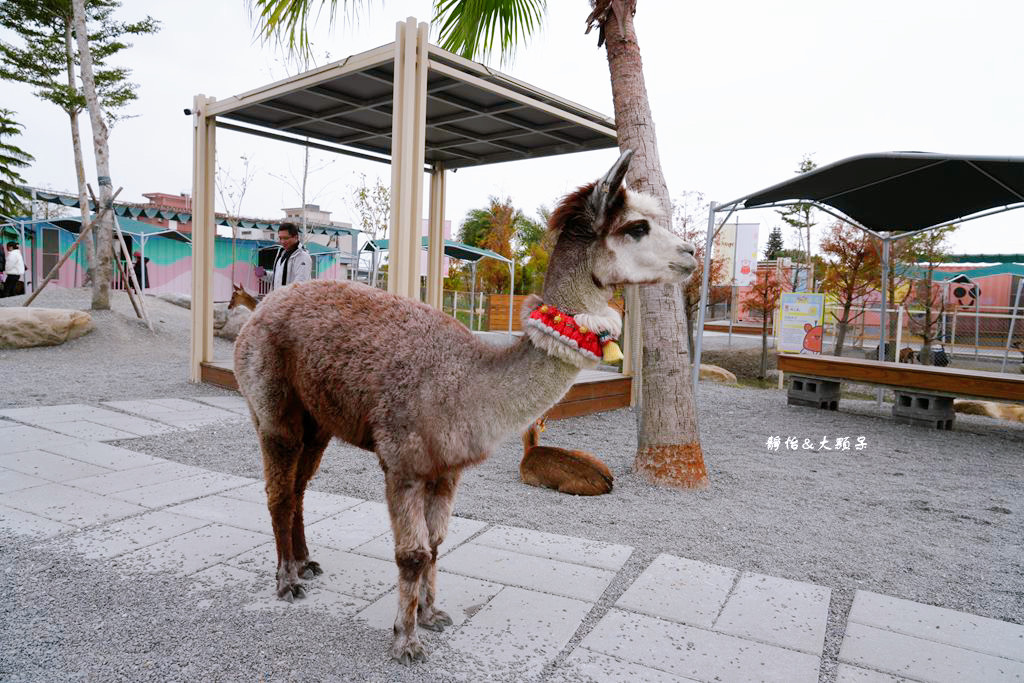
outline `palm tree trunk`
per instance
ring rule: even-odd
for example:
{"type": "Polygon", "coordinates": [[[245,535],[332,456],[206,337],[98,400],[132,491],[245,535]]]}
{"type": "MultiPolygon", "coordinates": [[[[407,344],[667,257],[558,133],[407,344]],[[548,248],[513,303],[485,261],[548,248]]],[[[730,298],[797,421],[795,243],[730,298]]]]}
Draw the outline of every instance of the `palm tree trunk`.
{"type": "MultiPolygon", "coordinates": [[[[111,205],[113,193],[109,165],[108,134],[96,90],[85,16],[85,0],[72,0],[76,36],[78,44],[84,95],[89,109],[95,152],[100,205],[97,209],[111,205]]],[[[92,306],[94,310],[110,309],[109,290],[112,273],[112,249],[113,211],[107,211],[98,225],[97,244],[98,253],[94,275],[92,306]]]]}
{"type": "MultiPolygon", "coordinates": [[[[680,348],[686,324],[679,287],[675,285],[649,285],[640,288],[643,351],[642,358],[642,408],[638,413],[638,446],[634,468],[652,483],[683,488],[706,488],[709,484],[698,434],[697,415],[690,380],[690,357],[680,348]]],[[[667,186],[661,168],[642,67],[642,60],[629,7],[621,18],[612,14],[604,25],[619,144],[620,148],[635,151],[626,180],[632,188],[655,196],[661,202],[666,218],[670,221],[671,207],[667,186]]]]}
{"type": "MultiPolygon", "coordinates": [[[[89,200],[87,191],[83,157],[77,111],[68,111],[69,115],[72,139],[80,208],[82,221],[81,225],[83,230],[89,219],[89,200]]],[[[71,91],[76,89],[74,64],[73,29],[70,20],[65,20],[65,46],[68,84],[71,91]]],[[[86,269],[95,294],[97,281],[95,270],[96,257],[95,242],[95,231],[84,240],[86,255],[86,269]]]]}

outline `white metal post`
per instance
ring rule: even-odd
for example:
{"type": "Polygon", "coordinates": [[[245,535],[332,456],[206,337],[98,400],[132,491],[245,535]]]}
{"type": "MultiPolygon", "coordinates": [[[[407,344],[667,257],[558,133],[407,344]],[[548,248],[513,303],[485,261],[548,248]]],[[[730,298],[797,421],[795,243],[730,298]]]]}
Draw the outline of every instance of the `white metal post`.
{"type": "Polygon", "coordinates": [[[207,107],[216,100],[197,94],[193,103],[194,147],[193,154],[192,263],[191,339],[189,381],[196,383],[201,382],[201,363],[213,361],[213,282],[215,225],[214,220],[215,119],[207,114],[207,107]]]}
{"type": "Polygon", "coordinates": [[[1001,371],[1005,371],[1006,364],[1008,356],[1015,325],[1017,311],[1020,305],[1021,293],[1024,288],[1024,276],[1019,280],[1016,294],[1014,307],[1011,315],[1003,361],[1002,360],[1001,371]]]}
{"type": "Polygon", "coordinates": [[[695,356],[692,360],[692,381],[695,391],[698,382],[702,351],[705,313],[709,296],[709,274],[714,235],[714,218],[717,206],[716,202],[710,202],[709,210],[707,234],[704,251],[704,260],[701,285],[701,297],[698,312],[698,323],[695,332],[696,336],[695,345],[695,356]]]}
{"type": "Polygon", "coordinates": [[[445,208],[445,171],[442,164],[436,164],[430,175],[430,199],[428,239],[427,303],[439,309],[442,309],[443,285],[443,277],[444,233],[443,228],[445,208]]]}
{"type": "Polygon", "coordinates": [[[897,310],[897,323],[896,336],[894,348],[894,360],[898,360],[898,354],[901,347],[902,328],[904,311],[904,307],[900,305],[897,310]]]}

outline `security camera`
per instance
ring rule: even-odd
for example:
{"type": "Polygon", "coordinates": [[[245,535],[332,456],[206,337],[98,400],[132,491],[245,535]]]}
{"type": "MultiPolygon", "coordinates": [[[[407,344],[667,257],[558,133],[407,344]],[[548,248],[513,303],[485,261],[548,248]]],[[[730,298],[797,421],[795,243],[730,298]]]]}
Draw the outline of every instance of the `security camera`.
{"type": "Polygon", "coordinates": [[[190,116],[194,113],[193,112],[191,109],[187,108],[186,107],[183,111],[186,116],[190,116]]]}

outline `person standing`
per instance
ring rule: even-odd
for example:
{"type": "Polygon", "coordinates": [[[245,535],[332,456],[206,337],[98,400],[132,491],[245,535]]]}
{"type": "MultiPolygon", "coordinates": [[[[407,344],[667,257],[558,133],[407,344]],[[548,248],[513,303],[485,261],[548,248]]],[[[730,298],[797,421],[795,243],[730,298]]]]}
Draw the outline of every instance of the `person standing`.
{"type": "Polygon", "coordinates": [[[14,296],[17,292],[18,286],[25,272],[25,265],[16,241],[9,241],[7,244],[6,261],[4,269],[5,277],[3,285],[3,297],[7,297],[14,296]]]}
{"type": "Polygon", "coordinates": [[[294,223],[281,223],[278,232],[278,242],[282,248],[275,260],[273,271],[272,289],[277,289],[296,282],[311,280],[311,258],[309,253],[299,241],[298,228],[294,223]]]}
{"type": "Polygon", "coordinates": [[[149,257],[143,258],[140,251],[133,252],[133,267],[140,289],[144,290],[149,286],[148,269],[149,257]]]}

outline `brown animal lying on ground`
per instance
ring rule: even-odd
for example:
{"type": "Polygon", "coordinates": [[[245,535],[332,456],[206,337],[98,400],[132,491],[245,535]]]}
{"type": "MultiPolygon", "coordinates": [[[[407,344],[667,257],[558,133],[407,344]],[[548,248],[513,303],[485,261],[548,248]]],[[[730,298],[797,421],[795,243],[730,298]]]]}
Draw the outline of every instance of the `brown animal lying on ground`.
{"type": "Polygon", "coordinates": [[[980,401],[956,399],[954,403],[954,410],[961,413],[986,416],[994,418],[1019,422],[1024,422],[1024,406],[987,401],[980,401]]]}
{"type": "Polygon", "coordinates": [[[576,495],[600,495],[612,491],[613,475],[605,464],[593,455],[580,451],[539,445],[539,435],[545,428],[545,418],[540,418],[523,433],[524,456],[520,465],[520,473],[523,482],[529,485],[554,489],[560,492],[576,495]]]}
{"type": "Polygon", "coordinates": [[[903,347],[899,353],[899,362],[904,363],[913,364],[919,360],[919,354],[911,347],[903,347]]]}

